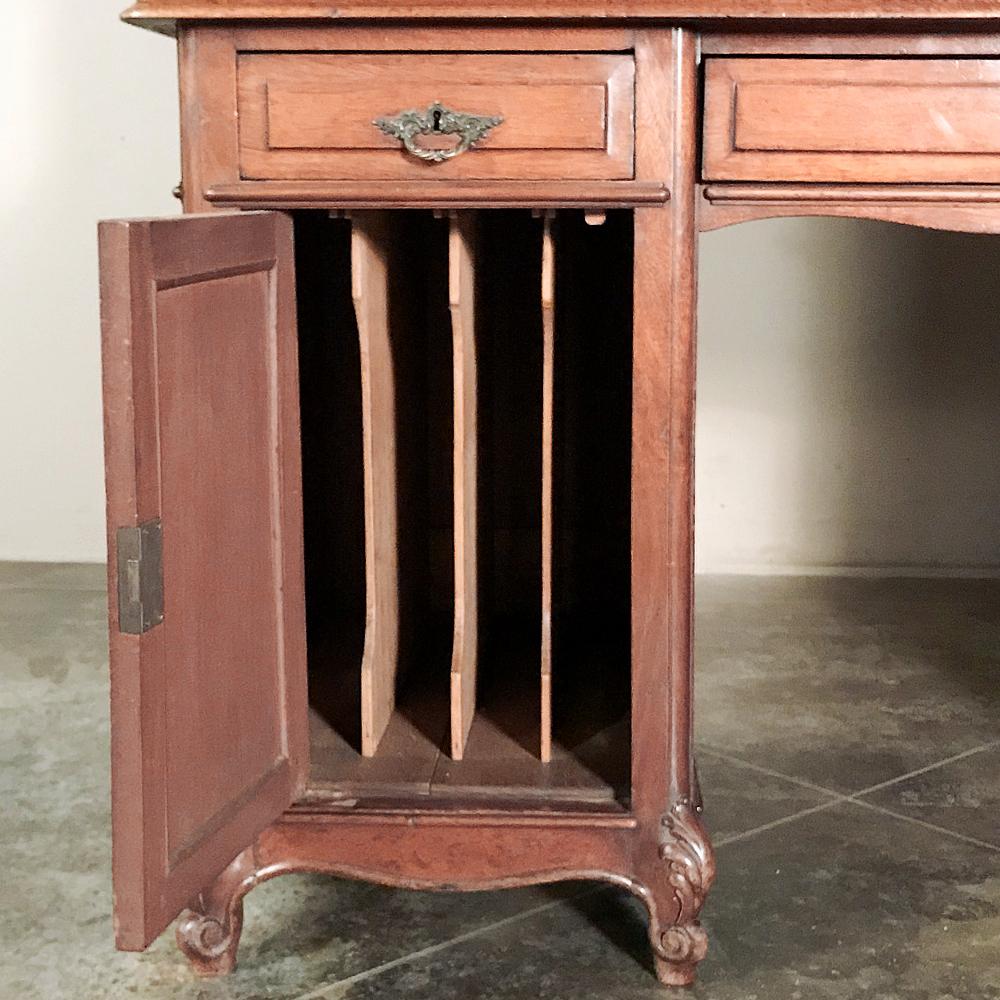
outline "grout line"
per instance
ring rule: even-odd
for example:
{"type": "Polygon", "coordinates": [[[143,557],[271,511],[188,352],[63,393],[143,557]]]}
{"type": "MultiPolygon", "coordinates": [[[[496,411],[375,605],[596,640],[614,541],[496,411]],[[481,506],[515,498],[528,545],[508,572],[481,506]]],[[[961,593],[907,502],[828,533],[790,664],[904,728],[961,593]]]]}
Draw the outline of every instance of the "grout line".
{"type": "Polygon", "coordinates": [[[1000,565],[951,565],[939,566],[916,564],[894,564],[870,566],[843,564],[783,564],[735,563],[716,565],[709,569],[696,569],[695,577],[707,580],[720,577],[792,579],[805,578],[830,578],[876,580],[921,580],[966,581],[986,580],[991,581],[1000,579],[1000,565]]]}
{"type": "Polygon", "coordinates": [[[608,886],[601,884],[571,895],[539,905],[436,944],[393,959],[322,987],[317,990],[298,996],[295,1000],[330,1000],[343,988],[375,977],[400,966],[434,955],[450,948],[519,922],[569,902],[581,899],[607,890],[608,886]]]}
{"type": "Polygon", "coordinates": [[[939,761],[891,779],[866,787],[852,793],[846,797],[853,800],[902,782],[911,778],[919,776],[956,762],[1000,746],[1000,740],[995,740],[982,745],[961,752],[939,761]]]}
{"type": "Polygon", "coordinates": [[[866,801],[851,799],[851,804],[917,825],[921,827],[1000,854],[1000,846],[929,822],[916,817],[904,814],[866,801]]]}
{"type": "Polygon", "coordinates": [[[696,750],[696,756],[701,752],[705,752],[727,762],[752,770],[770,777],[776,778],[841,799],[848,798],[850,793],[840,792],[814,783],[807,780],[792,776],[754,763],[705,745],[700,745],[696,750]]]}
{"type": "Polygon", "coordinates": [[[17,584],[9,583],[0,583],[0,593],[12,594],[74,594],[107,595],[107,585],[86,586],[46,585],[33,584],[26,582],[17,584]]]}
{"type": "Polygon", "coordinates": [[[725,837],[713,842],[717,850],[730,844],[743,841],[757,835],[820,812],[825,811],[849,801],[849,796],[842,796],[792,814],[740,833],[725,837]]]}
{"type": "Polygon", "coordinates": [[[765,775],[776,778],[835,797],[841,801],[855,800],[861,797],[989,750],[1000,747],[1000,738],[955,754],[949,757],[895,777],[852,792],[840,792],[788,774],[768,768],[726,753],[704,744],[699,746],[697,752],[704,752],[735,765],[744,767],[765,775]]]}
{"type": "Polygon", "coordinates": [[[994,740],[982,745],[966,750],[934,763],[880,783],[864,788],[852,793],[840,793],[808,781],[785,774],[719,751],[709,746],[701,745],[699,750],[738,766],[742,766],[765,775],[784,780],[833,797],[828,801],[737,834],[714,841],[714,847],[718,849],[733,843],[739,842],[805,817],[842,804],[853,804],[900,819],[992,851],[1000,853],[1000,846],[885,808],[863,800],[862,797],[904,781],[1000,746],[1000,740],[994,740]]]}

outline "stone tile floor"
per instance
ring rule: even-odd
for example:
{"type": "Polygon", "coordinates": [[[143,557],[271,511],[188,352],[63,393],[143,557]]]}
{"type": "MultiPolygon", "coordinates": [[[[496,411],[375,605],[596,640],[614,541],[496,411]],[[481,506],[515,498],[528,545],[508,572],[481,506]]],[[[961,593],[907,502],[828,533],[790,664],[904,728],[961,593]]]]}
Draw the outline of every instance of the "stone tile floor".
{"type": "MultiPolygon", "coordinates": [[[[713,943],[691,1000],[989,1000],[1000,997],[1000,581],[712,578],[698,582],[698,762],[721,871],[704,916],[713,943]]],[[[196,982],[167,934],[145,955],[122,955],[112,949],[109,861],[107,680],[101,567],[0,565],[0,999],[5,1000],[340,998],[652,998],[666,995],[652,977],[640,908],[618,890],[581,885],[459,896],[396,891],[320,877],[291,876],[269,882],[249,894],[240,969],[226,980],[196,982]]]]}

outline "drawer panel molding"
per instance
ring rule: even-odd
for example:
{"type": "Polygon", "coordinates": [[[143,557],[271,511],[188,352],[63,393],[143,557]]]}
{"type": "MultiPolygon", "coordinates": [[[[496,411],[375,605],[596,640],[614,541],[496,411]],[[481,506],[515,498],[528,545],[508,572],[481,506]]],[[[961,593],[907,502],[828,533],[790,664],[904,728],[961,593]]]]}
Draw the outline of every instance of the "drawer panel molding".
{"type": "Polygon", "coordinates": [[[760,59],[734,58],[707,60],[703,175],[707,180],[896,183],[995,183],[1000,181],[1000,59],[760,59]]]}
{"type": "Polygon", "coordinates": [[[633,176],[633,109],[634,66],[631,54],[434,54],[242,53],[238,65],[240,173],[245,180],[563,179],[626,180],[633,176]],[[422,114],[437,106],[493,123],[459,155],[451,154],[461,140],[454,135],[422,135],[413,142],[419,150],[439,150],[450,155],[419,157],[378,122],[397,120],[411,112],[422,114]]]}

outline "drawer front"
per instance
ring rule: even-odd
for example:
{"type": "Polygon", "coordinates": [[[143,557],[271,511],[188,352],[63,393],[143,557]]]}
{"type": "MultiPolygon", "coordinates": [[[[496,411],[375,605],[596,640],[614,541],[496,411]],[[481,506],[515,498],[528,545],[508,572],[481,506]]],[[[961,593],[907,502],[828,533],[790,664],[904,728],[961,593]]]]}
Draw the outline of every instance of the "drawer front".
{"type": "Polygon", "coordinates": [[[706,180],[837,182],[1000,183],[1000,59],[719,59],[707,60],[703,175],[706,180]]]}
{"type": "MultiPolygon", "coordinates": [[[[242,53],[238,65],[240,170],[243,179],[627,179],[633,177],[633,112],[634,66],[632,55],[608,54],[374,54],[242,53]],[[439,162],[429,162],[405,150],[401,140],[385,133],[373,122],[412,110],[426,112],[435,102],[455,112],[503,119],[465,152],[439,162]]],[[[417,135],[412,141],[416,149],[453,149],[461,140],[455,135],[417,135]]]]}

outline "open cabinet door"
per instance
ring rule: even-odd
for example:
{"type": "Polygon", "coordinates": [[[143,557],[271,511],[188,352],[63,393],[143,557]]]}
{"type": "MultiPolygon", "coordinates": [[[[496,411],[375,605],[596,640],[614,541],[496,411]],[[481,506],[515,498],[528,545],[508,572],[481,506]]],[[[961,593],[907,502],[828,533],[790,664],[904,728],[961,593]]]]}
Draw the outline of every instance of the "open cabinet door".
{"type": "Polygon", "coordinates": [[[292,224],[278,212],[101,223],[100,241],[109,562],[112,746],[113,869],[117,944],[122,949],[142,950],[304,789],[308,763],[307,708],[300,457],[292,224]]]}

